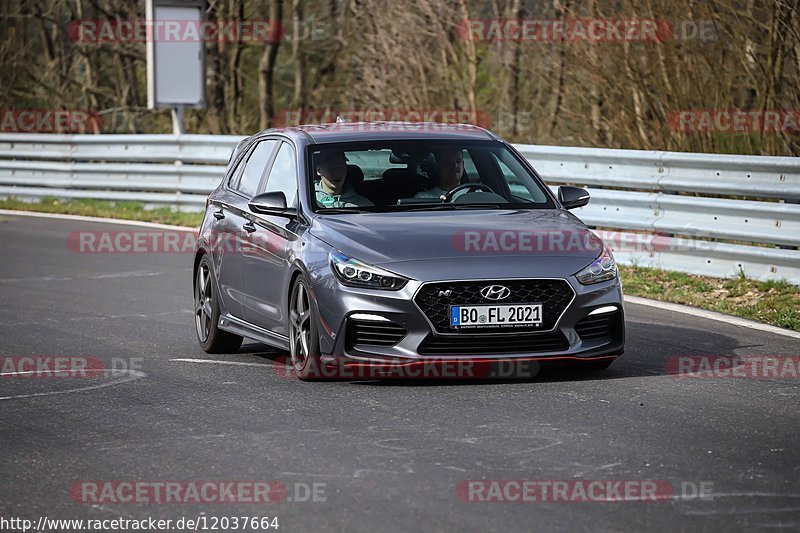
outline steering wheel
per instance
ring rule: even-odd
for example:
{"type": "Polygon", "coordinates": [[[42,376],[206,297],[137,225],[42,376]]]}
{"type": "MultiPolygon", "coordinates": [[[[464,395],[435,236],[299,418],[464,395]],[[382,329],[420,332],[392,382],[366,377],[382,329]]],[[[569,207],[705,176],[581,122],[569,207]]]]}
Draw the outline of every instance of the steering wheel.
{"type": "Polygon", "coordinates": [[[481,190],[490,193],[495,193],[489,186],[479,183],[468,183],[460,185],[449,191],[449,192],[442,196],[442,202],[452,202],[456,193],[465,190],[469,192],[481,190]]]}

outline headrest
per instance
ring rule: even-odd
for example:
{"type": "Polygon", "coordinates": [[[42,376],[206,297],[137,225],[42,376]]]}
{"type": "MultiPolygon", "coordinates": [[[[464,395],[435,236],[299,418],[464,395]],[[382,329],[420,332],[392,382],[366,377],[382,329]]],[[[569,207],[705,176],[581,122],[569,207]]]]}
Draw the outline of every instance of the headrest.
{"type": "Polygon", "coordinates": [[[357,165],[352,164],[348,164],[347,169],[346,180],[353,184],[360,183],[364,181],[364,174],[362,169],[357,165]]]}

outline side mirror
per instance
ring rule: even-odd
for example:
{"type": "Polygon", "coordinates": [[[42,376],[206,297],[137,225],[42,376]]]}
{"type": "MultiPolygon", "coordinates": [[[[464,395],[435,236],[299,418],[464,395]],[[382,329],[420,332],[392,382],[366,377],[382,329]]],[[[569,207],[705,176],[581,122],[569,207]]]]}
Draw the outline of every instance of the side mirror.
{"type": "Polygon", "coordinates": [[[261,214],[274,215],[292,217],[296,216],[296,209],[287,208],[286,202],[286,198],[283,192],[279,191],[273,191],[260,194],[254,197],[248,202],[248,206],[251,212],[261,214]]]}
{"type": "Polygon", "coordinates": [[[568,210],[584,206],[588,204],[590,199],[589,193],[584,188],[569,186],[560,186],[558,189],[558,198],[563,207],[568,210]]]}

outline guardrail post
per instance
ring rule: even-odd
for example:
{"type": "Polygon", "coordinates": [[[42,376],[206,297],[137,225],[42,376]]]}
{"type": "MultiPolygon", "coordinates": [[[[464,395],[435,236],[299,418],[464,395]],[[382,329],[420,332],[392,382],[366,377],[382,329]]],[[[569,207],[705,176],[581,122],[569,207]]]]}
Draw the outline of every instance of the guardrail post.
{"type": "MultiPolygon", "coordinates": [[[[792,198],[788,199],[784,199],[784,203],[791,204],[795,204],[799,205],[798,209],[800,209],[800,199],[795,198],[792,198]]],[[[793,250],[798,250],[798,246],[778,245],[778,248],[782,249],[793,250]]]]}

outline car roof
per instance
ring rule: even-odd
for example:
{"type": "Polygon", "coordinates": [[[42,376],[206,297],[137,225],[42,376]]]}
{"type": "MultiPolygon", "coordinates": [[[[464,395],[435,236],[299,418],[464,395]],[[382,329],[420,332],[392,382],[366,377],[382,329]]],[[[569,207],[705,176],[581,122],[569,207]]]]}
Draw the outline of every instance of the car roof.
{"type": "Polygon", "coordinates": [[[263,131],[258,135],[281,133],[298,139],[304,138],[306,144],[312,144],[342,142],[353,142],[377,140],[500,140],[496,136],[484,128],[467,124],[453,124],[422,122],[341,122],[325,124],[303,125],[284,128],[275,128],[263,131]]]}

